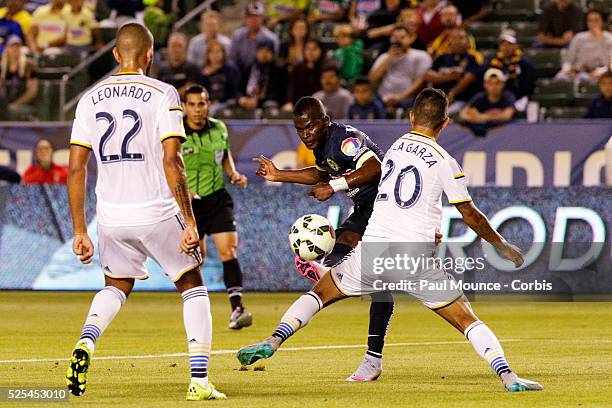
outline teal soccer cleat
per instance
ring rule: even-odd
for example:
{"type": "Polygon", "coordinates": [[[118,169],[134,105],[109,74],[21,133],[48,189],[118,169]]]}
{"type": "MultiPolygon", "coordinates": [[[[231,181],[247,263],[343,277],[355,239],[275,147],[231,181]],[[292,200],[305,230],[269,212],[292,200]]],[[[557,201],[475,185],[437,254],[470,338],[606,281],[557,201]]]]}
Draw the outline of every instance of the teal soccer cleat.
{"type": "Polygon", "coordinates": [[[262,342],[249,346],[241,348],[237,353],[237,357],[241,364],[242,365],[250,365],[261,359],[266,359],[272,356],[275,352],[278,347],[274,344],[273,340],[267,339],[262,342]]]}
{"type": "Polygon", "coordinates": [[[505,387],[508,392],[515,392],[536,391],[540,391],[544,388],[540,384],[534,381],[529,380],[516,377],[512,383],[508,386],[505,387]]]}

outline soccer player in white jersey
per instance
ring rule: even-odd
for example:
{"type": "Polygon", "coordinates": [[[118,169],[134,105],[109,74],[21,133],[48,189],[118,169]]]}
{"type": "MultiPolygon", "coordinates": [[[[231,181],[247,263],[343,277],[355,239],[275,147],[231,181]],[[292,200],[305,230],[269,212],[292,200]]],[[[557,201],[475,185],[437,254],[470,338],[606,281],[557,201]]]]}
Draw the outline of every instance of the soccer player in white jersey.
{"type": "MultiPolygon", "coordinates": [[[[502,236],[492,228],[487,218],[474,206],[465,184],[465,178],[457,162],[435,141],[448,123],[448,100],[443,91],[429,88],[419,93],[410,116],[412,131],[398,139],[387,152],[382,163],[382,175],[373,212],[362,240],[352,252],[333,268],[328,268],[313,289],[302,296],[287,310],[273,334],[262,342],[239,350],[237,357],[242,364],[251,364],[259,359],[271,357],[284,341],[307,324],[322,308],[347,297],[373,293],[374,287],[367,280],[367,273],[361,274],[361,255],[365,245],[376,243],[417,243],[433,247],[436,229],[440,227],[442,215],[441,194],[445,193],[461,214],[466,224],[497,249],[500,254],[519,267],[524,261],[518,248],[506,242],[502,236]]],[[[519,378],[510,368],[500,344],[493,332],[477,318],[463,293],[458,290],[425,291],[417,289],[407,291],[446,320],[469,340],[478,354],[486,360],[501,380],[506,390],[511,392],[541,390],[542,386],[535,382],[519,378]]],[[[425,279],[432,283],[454,280],[444,269],[434,268],[417,270],[414,280],[425,279]]]]}
{"type": "Polygon", "coordinates": [[[91,263],[94,247],[87,233],[84,210],[87,164],[93,150],[97,163],[98,174],[96,187],[99,249],[100,261],[105,277],[105,287],[95,295],[79,339],[73,351],[66,378],[70,393],[79,396],[85,392],[88,368],[91,363],[96,341],[118,313],[133,288],[135,279],[147,279],[145,263],[148,256],[156,261],[173,281],[183,297],[183,314],[191,366],[191,380],[186,400],[225,399],[225,395],[208,382],[207,370],[212,338],[212,321],[208,296],[200,271],[202,260],[198,251],[199,238],[189,198],[180,145],[185,136],[183,127],[181,103],[176,88],[147,76],[153,57],[153,38],[150,32],[141,24],[131,23],[122,26],[118,32],[113,54],[121,68],[119,73],[103,80],[85,92],[78,104],[72,131],[69,163],[68,192],[74,232],[73,251],[83,263],[91,263]]]}

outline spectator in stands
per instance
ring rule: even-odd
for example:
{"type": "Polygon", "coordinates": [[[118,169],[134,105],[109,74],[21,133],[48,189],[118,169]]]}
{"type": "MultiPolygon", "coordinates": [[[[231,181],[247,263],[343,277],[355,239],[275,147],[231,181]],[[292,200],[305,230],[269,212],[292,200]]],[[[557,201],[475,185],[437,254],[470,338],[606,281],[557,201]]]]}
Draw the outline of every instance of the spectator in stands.
{"type": "Polygon", "coordinates": [[[346,24],[338,25],[334,28],[334,35],[337,41],[338,47],[333,53],[333,57],[339,69],[340,76],[345,80],[350,81],[361,75],[363,67],[363,41],[360,39],[354,39],[351,25],[346,24]]]}
{"type": "Polygon", "coordinates": [[[302,169],[308,167],[315,166],[316,162],[313,150],[308,149],[303,142],[300,141],[299,145],[296,151],[296,169],[302,169]]]}
{"type": "Polygon", "coordinates": [[[340,22],[344,20],[346,16],[350,1],[348,0],[312,0],[310,3],[310,7],[308,15],[308,20],[310,24],[317,24],[325,22],[333,23],[336,22],[340,22]]]}
{"type": "Polygon", "coordinates": [[[187,60],[187,39],[186,35],[180,32],[172,32],[168,38],[167,55],[167,61],[162,63],[155,69],[154,76],[158,79],[174,86],[179,92],[181,96],[189,85],[197,82],[199,78],[199,71],[196,65],[187,60]]]}
{"type": "Polygon", "coordinates": [[[231,63],[227,61],[226,48],[221,42],[211,39],[207,45],[204,68],[201,71],[201,78],[198,82],[202,84],[208,91],[210,104],[209,109],[209,113],[214,116],[218,111],[235,104],[239,91],[240,79],[240,75],[237,69],[231,63]]]}
{"type": "Polygon", "coordinates": [[[353,102],[353,96],[348,90],[340,86],[340,78],[338,69],[334,66],[330,66],[322,69],[321,80],[321,84],[322,90],[315,93],[312,96],[322,101],[328,114],[332,120],[347,119],[349,108],[353,102]]]}
{"type": "Polygon", "coordinates": [[[575,34],[582,31],[583,23],[583,14],[581,9],[578,5],[574,4],[574,0],[554,0],[543,9],[540,21],[537,45],[542,45],[548,47],[566,47],[570,42],[575,34]]]}
{"type": "Polygon", "coordinates": [[[309,0],[277,0],[268,2],[267,17],[267,26],[271,31],[280,23],[292,22],[298,19],[305,18],[309,3],[309,0]]]}
{"type": "Polygon", "coordinates": [[[306,42],[309,38],[310,32],[309,26],[305,18],[298,18],[291,21],[288,31],[288,39],[281,44],[280,51],[280,60],[286,65],[288,70],[291,71],[295,65],[301,63],[304,59],[304,51],[306,42]]]}
{"type": "Polygon", "coordinates": [[[236,30],[232,38],[230,55],[230,59],[235,66],[239,69],[241,75],[247,76],[251,66],[255,60],[258,42],[266,40],[271,41],[274,45],[275,54],[279,48],[279,42],[278,37],[263,25],[263,20],[265,13],[265,9],[263,4],[259,2],[252,2],[247,5],[245,21],[245,26],[236,30]]]}
{"type": "Polygon", "coordinates": [[[372,45],[369,48],[369,50],[380,50],[388,48],[388,39],[394,28],[401,26],[405,28],[408,32],[411,43],[410,47],[419,50],[427,50],[427,46],[423,40],[419,38],[417,33],[420,25],[420,18],[415,9],[403,9],[399,14],[396,21],[394,23],[380,27],[369,29],[367,33],[368,39],[372,45]]]}
{"type": "Polygon", "coordinates": [[[24,184],[66,184],[67,180],[68,172],[66,167],[53,163],[53,158],[54,148],[51,143],[45,139],[41,139],[36,145],[34,153],[34,162],[25,172],[22,180],[24,184]]]}
{"type": "MultiPolygon", "coordinates": [[[[401,11],[407,7],[406,2],[402,0],[384,0],[384,4],[383,7],[369,15],[367,21],[368,31],[371,29],[395,24],[401,11]]],[[[386,36],[390,36],[389,32],[386,36]]]]}
{"type": "Polygon", "coordinates": [[[377,58],[369,74],[370,82],[381,82],[377,93],[387,107],[393,107],[397,105],[404,108],[412,105],[412,100],[417,91],[411,88],[417,81],[431,66],[432,61],[427,52],[410,48],[411,39],[407,30],[403,27],[396,27],[391,34],[391,45],[388,52],[384,53],[377,58]],[[401,94],[397,95],[399,90],[407,90],[401,94]]]}
{"type": "Polygon", "coordinates": [[[29,36],[29,48],[36,53],[41,53],[52,48],[62,47],[66,44],[68,23],[65,7],[65,0],[51,0],[48,5],[41,6],[34,11],[32,18],[32,24],[29,36]]]}
{"type": "Polygon", "coordinates": [[[144,19],[142,15],[144,8],[143,0],[106,0],[106,3],[110,11],[110,19],[119,27],[128,22],[136,19],[142,23],[144,19]]]}
{"type": "Polygon", "coordinates": [[[606,18],[602,12],[597,10],[590,10],[587,14],[587,23],[588,31],[578,33],[574,36],[564,57],[563,67],[556,76],[556,79],[597,81],[600,76],[609,69],[610,64],[612,60],[612,33],[606,30],[605,24],[606,18]]]}
{"type": "Polygon", "coordinates": [[[27,48],[23,47],[23,42],[21,38],[13,35],[8,40],[1,57],[0,62],[0,99],[9,105],[4,106],[1,113],[8,113],[8,119],[17,120],[25,120],[29,119],[32,109],[30,105],[34,100],[38,93],[38,81],[34,74],[34,65],[31,60],[27,58],[27,48]]]}
{"type": "Polygon", "coordinates": [[[441,12],[447,3],[445,0],[424,0],[419,7],[418,12],[421,19],[421,23],[418,34],[421,39],[428,45],[432,43],[442,32],[444,29],[441,22],[441,12]]]}
{"type": "Polygon", "coordinates": [[[321,84],[320,80],[322,67],[327,64],[322,53],[322,48],[319,42],[315,39],[310,39],[305,43],[304,50],[304,61],[296,65],[289,73],[289,77],[287,85],[287,102],[283,105],[282,110],[286,112],[292,112],[294,104],[303,96],[310,96],[321,89],[321,84]]]}
{"type": "Polygon", "coordinates": [[[492,0],[453,0],[453,4],[457,7],[462,17],[463,23],[464,25],[468,26],[472,23],[483,19],[491,13],[493,9],[492,4],[492,0]]]}
{"type": "Polygon", "coordinates": [[[477,50],[470,48],[469,38],[464,28],[458,27],[450,31],[449,40],[450,52],[439,56],[433,63],[432,67],[424,76],[423,81],[433,83],[435,87],[444,90],[447,94],[450,104],[449,109],[449,113],[458,113],[480,88],[479,84],[482,73],[484,58],[477,50]]]}
{"type": "Polygon", "coordinates": [[[6,44],[7,44],[9,38],[15,36],[24,40],[24,36],[20,25],[16,21],[5,19],[0,19],[0,53],[2,53],[6,44]]]}
{"type": "Polygon", "coordinates": [[[586,116],[586,118],[601,118],[612,119],[612,71],[608,71],[600,76],[599,81],[600,95],[590,103],[586,116]]]}
{"type": "Polygon", "coordinates": [[[71,53],[78,54],[86,54],[90,52],[95,48],[101,48],[103,45],[97,23],[91,10],[84,6],[84,0],[68,0],[68,6],[63,9],[66,14],[67,34],[65,50],[71,53]]]}
{"type": "Polygon", "coordinates": [[[535,83],[535,71],[533,66],[523,53],[518,43],[515,31],[510,29],[502,31],[498,39],[499,51],[485,64],[489,67],[497,68],[502,70],[506,77],[506,90],[512,93],[517,100],[517,110],[522,111],[526,108],[527,98],[533,94],[535,83]]]}
{"type": "Polygon", "coordinates": [[[144,24],[151,32],[155,40],[155,46],[158,48],[166,45],[168,36],[172,29],[172,25],[180,12],[177,0],[173,0],[171,4],[172,11],[168,13],[163,9],[164,4],[164,0],[144,0],[143,2],[145,6],[143,17],[144,24]]]}
{"type": "Polygon", "coordinates": [[[496,68],[490,68],[485,72],[484,79],[484,84],[485,92],[481,92],[477,94],[470,100],[465,108],[460,112],[460,119],[464,125],[471,129],[476,136],[485,136],[489,129],[506,124],[513,119],[515,112],[514,106],[515,100],[514,96],[509,92],[504,90],[506,78],[503,72],[496,68]]]}
{"type": "Polygon", "coordinates": [[[24,8],[26,0],[5,0],[5,7],[0,7],[0,19],[4,19],[14,21],[20,25],[23,35],[27,36],[29,32],[31,24],[31,15],[24,8]]]}
{"type": "Polygon", "coordinates": [[[275,63],[275,44],[269,39],[261,39],[256,46],[256,58],[248,73],[243,79],[243,96],[238,99],[238,105],[245,110],[249,111],[259,108],[269,110],[279,109],[285,98],[287,81],[286,71],[275,63]]]}
{"type": "Polygon", "coordinates": [[[200,20],[200,33],[192,38],[189,43],[187,60],[191,63],[201,68],[204,66],[205,57],[207,46],[207,42],[210,40],[215,40],[219,42],[224,46],[226,55],[230,55],[231,44],[231,40],[220,32],[222,20],[220,15],[217,11],[209,10],[202,14],[200,20]]]}
{"type": "Polygon", "coordinates": [[[385,119],[385,111],[384,106],[378,98],[375,98],[369,81],[366,77],[361,77],[356,80],[353,86],[353,95],[354,103],[349,108],[348,119],[362,120],[385,119]]]}
{"type": "Polygon", "coordinates": [[[440,18],[443,30],[439,36],[433,41],[428,49],[428,51],[433,59],[435,59],[441,55],[451,52],[449,38],[452,31],[461,25],[461,17],[457,8],[451,4],[448,4],[440,11],[440,18]]]}
{"type": "Polygon", "coordinates": [[[353,31],[357,34],[363,33],[368,27],[367,20],[372,14],[382,9],[383,5],[383,0],[353,0],[351,3],[348,14],[349,20],[353,31]]]}

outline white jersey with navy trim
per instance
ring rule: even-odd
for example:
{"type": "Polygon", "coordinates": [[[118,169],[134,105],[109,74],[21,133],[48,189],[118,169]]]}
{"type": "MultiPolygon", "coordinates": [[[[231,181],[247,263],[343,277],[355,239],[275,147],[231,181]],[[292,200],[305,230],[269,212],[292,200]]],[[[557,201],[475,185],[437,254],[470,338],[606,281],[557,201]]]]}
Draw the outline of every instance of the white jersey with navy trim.
{"type": "Polygon", "coordinates": [[[434,242],[436,229],[440,229],[442,217],[442,207],[441,196],[443,191],[451,204],[472,201],[466,186],[465,176],[456,160],[431,138],[414,131],[399,138],[387,152],[382,163],[382,173],[372,214],[363,237],[363,241],[418,242],[434,242]]]}
{"type": "Polygon", "coordinates": [[[132,226],[153,224],[172,217],[179,212],[178,206],[167,184],[162,163],[163,154],[162,141],[171,137],[185,138],[180,97],[173,86],[138,73],[121,73],[104,79],[85,92],[78,104],[71,134],[71,144],[92,149],[96,157],[98,173],[96,187],[98,223],[107,226],[132,226]]]}

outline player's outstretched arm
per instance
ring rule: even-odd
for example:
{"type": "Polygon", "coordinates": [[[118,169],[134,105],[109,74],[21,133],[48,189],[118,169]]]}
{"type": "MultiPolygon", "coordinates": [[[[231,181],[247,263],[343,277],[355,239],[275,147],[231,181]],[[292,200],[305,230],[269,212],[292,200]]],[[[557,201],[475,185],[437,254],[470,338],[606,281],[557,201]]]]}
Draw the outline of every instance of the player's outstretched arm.
{"type": "Polygon", "coordinates": [[[381,175],[381,163],[377,156],[373,156],[368,159],[355,171],[346,176],[345,176],[347,183],[350,188],[354,188],[379,182],[381,175]]]}
{"type": "Polygon", "coordinates": [[[93,255],[94,249],[93,245],[87,233],[87,229],[85,217],[85,201],[87,170],[87,162],[89,161],[91,150],[85,147],[71,144],[69,156],[69,163],[67,184],[70,208],[74,234],[73,243],[73,251],[83,263],[90,263],[93,255]]]}
{"type": "Polygon", "coordinates": [[[195,251],[199,244],[199,239],[196,227],[196,224],[190,200],[183,159],[180,150],[180,139],[172,137],[165,139],[162,143],[164,156],[163,159],[163,166],[168,185],[176,200],[183,215],[186,224],[182,240],[180,246],[181,251],[186,253],[191,254],[195,251]]]}
{"type": "Polygon", "coordinates": [[[309,185],[317,184],[320,181],[327,181],[323,178],[325,173],[320,171],[314,166],[293,170],[278,169],[270,159],[262,155],[262,156],[252,159],[260,164],[256,172],[256,174],[265,178],[266,180],[276,182],[285,182],[309,185]]]}
{"type": "Polygon", "coordinates": [[[511,261],[518,267],[522,265],[524,261],[522,254],[519,248],[510,244],[492,227],[487,218],[481,211],[476,208],[472,201],[461,203],[455,205],[458,210],[461,214],[463,219],[468,226],[477,233],[478,236],[492,244],[498,250],[502,256],[511,261]]]}

